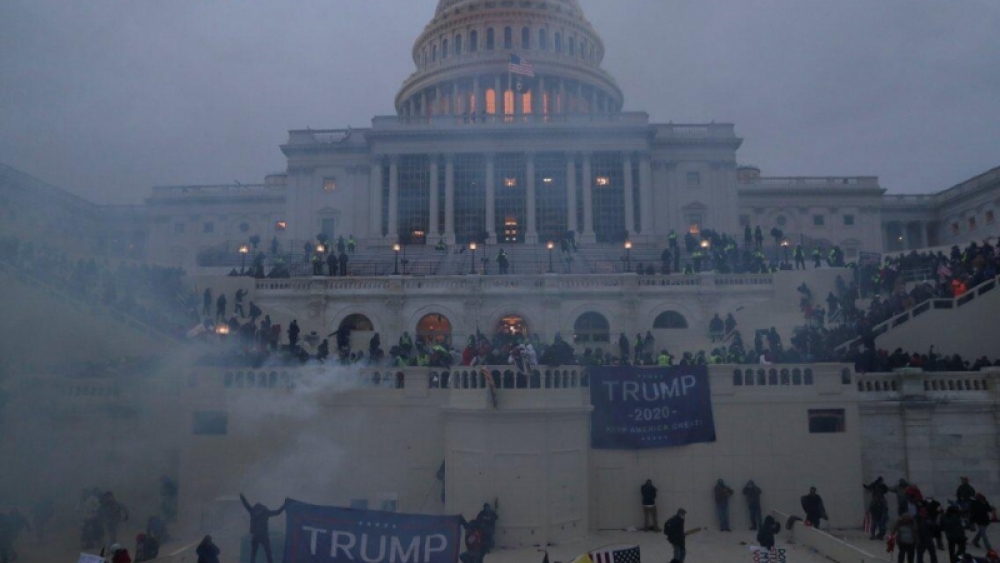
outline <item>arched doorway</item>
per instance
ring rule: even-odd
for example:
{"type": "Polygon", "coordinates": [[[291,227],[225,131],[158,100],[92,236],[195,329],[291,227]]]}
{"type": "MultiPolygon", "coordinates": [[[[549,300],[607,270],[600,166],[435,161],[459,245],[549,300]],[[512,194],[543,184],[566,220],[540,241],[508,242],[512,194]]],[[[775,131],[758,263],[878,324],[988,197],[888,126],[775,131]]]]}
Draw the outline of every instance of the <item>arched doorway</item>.
{"type": "Polygon", "coordinates": [[[581,315],[574,324],[574,343],[610,343],[610,325],[607,319],[601,314],[594,312],[588,312],[581,315]]]}
{"type": "Polygon", "coordinates": [[[529,328],[525,319],[518,315],[508,315],[501,318],[498,322],[495,328],[497,335],[504,336],[517,339],[518,337],[527,338],[529,334],[529,328]]]}
{"type": "Polygon", "coordinates": [[[346,344],[352,350],[362,350],[367,352],[369,341],[375,332],[373,323],[369,318],[361,314],[351,314],[343,319],[338,328],[338,338],[337,347],[339,348],[346,344]]]}
{"type": "Polygon", "coordinates": [[[669,310],[663,312],[657,316],[654,322],[653,328],[658,330],[663,329],[689,329],[687,319],[677,311],[669,310]]]}
{"type": "Polygon", "coordinates": [[[427,343],[436,343],[451,344],[452,326],[449,319],[443,315],[437,313],[426,315],[419,320],[416,327],[416,333],[417,341],[427,343]]]}

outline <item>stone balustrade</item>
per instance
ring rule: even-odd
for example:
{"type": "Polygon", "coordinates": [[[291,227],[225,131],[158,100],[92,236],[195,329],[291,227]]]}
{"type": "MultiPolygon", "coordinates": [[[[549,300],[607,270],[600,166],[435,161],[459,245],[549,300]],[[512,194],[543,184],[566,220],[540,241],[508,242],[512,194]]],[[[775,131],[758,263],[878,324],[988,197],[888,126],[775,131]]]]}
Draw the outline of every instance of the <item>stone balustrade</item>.
{"type": "Polygon", "coordinates": [[[863,401],[938,400],[964,400],[977,401],[990,400],[997,390],[997,382],[1000,377],[1000,368],[987,368],[979,371],[967,372],[925,372],[919,369],[907,368],[894,373],[866,374],[856,376],[856,387],[863,401]]]}

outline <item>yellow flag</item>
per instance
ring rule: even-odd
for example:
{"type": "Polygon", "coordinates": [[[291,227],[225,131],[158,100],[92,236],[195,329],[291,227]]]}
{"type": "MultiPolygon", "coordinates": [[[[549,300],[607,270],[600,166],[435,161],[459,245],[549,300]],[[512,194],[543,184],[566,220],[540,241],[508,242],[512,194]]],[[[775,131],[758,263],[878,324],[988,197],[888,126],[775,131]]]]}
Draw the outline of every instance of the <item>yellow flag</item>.
{"type": "Polygon", "coordinates": [[[589,555],[590,554],[584,554],[579,557],[571,562],[572,563],[594,563],[589,555]]]}

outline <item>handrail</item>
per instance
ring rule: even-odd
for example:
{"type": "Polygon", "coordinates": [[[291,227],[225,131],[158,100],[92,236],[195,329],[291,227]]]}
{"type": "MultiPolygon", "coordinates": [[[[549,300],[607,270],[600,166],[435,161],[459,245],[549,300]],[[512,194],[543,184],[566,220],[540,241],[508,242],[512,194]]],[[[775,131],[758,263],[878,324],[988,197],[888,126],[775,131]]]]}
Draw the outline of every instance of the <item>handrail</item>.
{"type": "MultiPolygon", "coordinates": [[[[982,282],[977,286],[967,290],[964,294],[953,298],[932,298],[918,304],[908,310],[893,316],[871,328],[876,337],[884,334],[889,330],[905,323],[914,318],[932,309],[956,309],[995,289],[1000,281],[1000,276],[982,282]]],[[[862,339],[858,336],[836,347],[836,351],[846,350],[862,339]]]]}

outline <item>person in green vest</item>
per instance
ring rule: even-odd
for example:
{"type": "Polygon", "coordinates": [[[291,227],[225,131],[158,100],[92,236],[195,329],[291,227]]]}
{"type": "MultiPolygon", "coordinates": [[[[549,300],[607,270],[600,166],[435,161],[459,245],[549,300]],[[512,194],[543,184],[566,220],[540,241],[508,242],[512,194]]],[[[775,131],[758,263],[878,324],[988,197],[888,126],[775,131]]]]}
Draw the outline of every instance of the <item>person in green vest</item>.
{"type": "Polygon", "coordinates": [[[660,352],[657,358],[657,366],[668,366],[672,365],[672,358],[670,354],[665,349],[660,352]]]}

